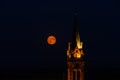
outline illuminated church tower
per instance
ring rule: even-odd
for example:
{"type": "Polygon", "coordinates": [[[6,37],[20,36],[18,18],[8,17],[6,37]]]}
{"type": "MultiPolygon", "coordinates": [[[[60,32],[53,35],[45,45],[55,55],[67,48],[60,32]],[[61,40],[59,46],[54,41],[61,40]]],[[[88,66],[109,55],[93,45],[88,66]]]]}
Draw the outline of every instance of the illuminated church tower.
{"type": "Polygon", "coordinates": [[[78,21],[77,23],[78,19],[77,21],[77,16],[75,16],[73,32],[72,41],[70,42],[68,42],[67,59],[67,80],[84,80],[84,59],[83,46],[83,42],[80,41],[80,36],[78,30],[78,21]]]}

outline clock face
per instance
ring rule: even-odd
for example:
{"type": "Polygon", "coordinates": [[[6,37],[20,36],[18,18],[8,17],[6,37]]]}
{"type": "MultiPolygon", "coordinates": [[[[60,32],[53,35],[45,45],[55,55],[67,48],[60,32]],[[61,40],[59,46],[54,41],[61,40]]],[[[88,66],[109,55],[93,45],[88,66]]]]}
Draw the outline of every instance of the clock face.
{"type": "Polygon", "coordinates": [[[47,40],[48,44],[52,45],[56,43],[56,39],[54,35],[53,37],[52,35],[48,37],[47,40]]]}

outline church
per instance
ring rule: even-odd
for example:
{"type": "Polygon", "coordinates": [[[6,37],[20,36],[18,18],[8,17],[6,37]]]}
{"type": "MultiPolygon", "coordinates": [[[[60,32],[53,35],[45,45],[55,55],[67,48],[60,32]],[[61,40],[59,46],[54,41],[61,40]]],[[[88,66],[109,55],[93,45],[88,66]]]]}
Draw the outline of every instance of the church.
{"type": "Polygon", "coordinates": [[[74,24],[73,28],[74,26],[72,36],[72,41],[70,42],[68,42],[67,57],[67,80],[84,80],[84,67],[85,63],[84,56],[85,55],[83,49],[83,42],[81,42],[79,33],[78,28],[78,19],[77,14],[74,18],[74,24]]]}

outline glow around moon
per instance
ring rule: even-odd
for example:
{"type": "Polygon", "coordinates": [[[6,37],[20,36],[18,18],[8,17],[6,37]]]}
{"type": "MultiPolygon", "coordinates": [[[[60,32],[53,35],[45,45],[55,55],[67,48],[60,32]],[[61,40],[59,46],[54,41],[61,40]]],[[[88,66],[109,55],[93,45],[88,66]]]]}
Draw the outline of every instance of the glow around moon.
{"type": "Polygon", "coordinates": [[[56,43],[56,37],[51,35],[52,36],[48,36],[47,40],[48,44],[52,45],[56,43]]]}

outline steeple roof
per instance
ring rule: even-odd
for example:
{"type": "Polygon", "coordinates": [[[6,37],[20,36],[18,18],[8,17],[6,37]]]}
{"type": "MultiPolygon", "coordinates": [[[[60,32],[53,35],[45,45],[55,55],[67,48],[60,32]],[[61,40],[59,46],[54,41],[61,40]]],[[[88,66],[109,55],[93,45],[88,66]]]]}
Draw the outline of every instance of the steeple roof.
{"type": "Polygon", "coordinates": [[[74,20],[73,32],[72,39],[72,46],[71,46],[73,50],[76,46],[79,48],[81,48],[80,35],[79,36],[78,23],[78,15],[79,14],[75,13],[74,20]]]}

